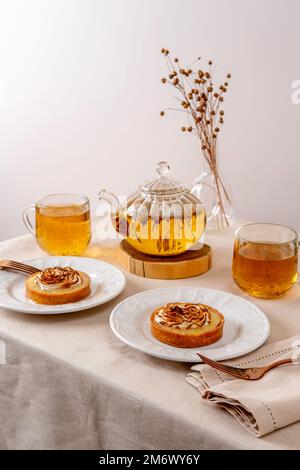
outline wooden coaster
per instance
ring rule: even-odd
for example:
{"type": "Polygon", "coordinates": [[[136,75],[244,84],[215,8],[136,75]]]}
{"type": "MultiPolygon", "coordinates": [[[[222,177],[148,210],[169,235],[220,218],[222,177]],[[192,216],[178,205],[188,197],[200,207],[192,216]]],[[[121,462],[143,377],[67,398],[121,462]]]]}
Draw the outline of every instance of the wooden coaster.
{"type": "Polygon", "coordinates": [[[192,277],[205,273],[210,269],[212,260],[212,250],[210,246],[205,243],[201,249],[192,249],[178,255],[169,257],[158,257],[144,254],[134,249],[126,240],[122,240],[119,246],[118,255],[118,259],[121,266],[131,273],[148,278],[163,279],[176,279],[192,277]]]}

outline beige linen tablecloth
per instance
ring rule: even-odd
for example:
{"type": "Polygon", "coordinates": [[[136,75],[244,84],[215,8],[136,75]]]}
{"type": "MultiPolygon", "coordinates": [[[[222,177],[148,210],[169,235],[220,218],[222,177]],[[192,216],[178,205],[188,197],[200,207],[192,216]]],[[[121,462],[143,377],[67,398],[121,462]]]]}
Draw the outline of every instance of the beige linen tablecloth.
{"type": "MultiPolygon", "coordinates": [[[[208,287],[220,289],[242,295],[231,279],[231,266],[233,230],[228,230],[220,234],[211,235],[206,238],[214,250],[213,266],[210,272],[196,278],[173,281],[149,280],[126,273],[127,283],[125,291],[117,298],[107,304],[88,311],[71,314],[51,316],[28,315],[0,309],[0,339],[6,341],[7,353],[7,365],[0,365],[0,448],[19,449],[239,449],[300,449],[300,422],[258,439],[249,434],[226,412],[211,406],[199,397],[199,393],[185,381],[190,365],[169,362],[150,357],[128,347],[115,338],[109,329],[108,318],[114,305],[128,296],[146,289],[179,285],[208,287]]],[[[298,284],[285,298],[274,301],[253,300],[268,316],[271,322],[271,331],[269,342],[300,333],[300,288],[298,284]]],[[[37,247],[34,239],[28,235],[0,243],[0,258],[24,259],[45,256],[37,247]]],[[[115,263],[116,242],[103,242],[90,247],[88,254],[103,260],[115,263]]]]}

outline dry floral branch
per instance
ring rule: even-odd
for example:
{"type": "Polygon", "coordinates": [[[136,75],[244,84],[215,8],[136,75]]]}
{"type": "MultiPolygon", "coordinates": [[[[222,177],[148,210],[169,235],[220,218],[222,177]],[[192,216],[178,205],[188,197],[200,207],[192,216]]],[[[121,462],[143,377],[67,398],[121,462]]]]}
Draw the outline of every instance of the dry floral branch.
{"type": "MultiPolygon", "coordinates": [[[[216,145],[217,139],[224,122],[224,117],[225,113],[222,107],[224,100],[224,96],[227,91],[231,74],[228,73],[225,80],[219,87],[215,88],[212,79],[213,73],[212,68],[213,62],[209,59],[207,68],[195,70],[191,68],[193,64],[186,68],[183,67],[177,57],[172,59],[168,49],[164,48],[160,50],[164,57],[168,70],[168,75],[160,80],[164,84],[168,84],[175,88],[179,93],[180,108],[168,108],[160,112],[160,116],[164,116],[168,110],[185,111],[188,117],[189,125],[180,127],[182,131],[194,134],[200,139],[202,152],[211,170],[214,177],[220,211],[221,224],[229,225],[225,212],[224,205],[222,198],[222,191],[229,204],[230,199],[219,174],[217,164],[216,145]]],[[[200,57],[193,63],[199,63],[200,57]]]]}

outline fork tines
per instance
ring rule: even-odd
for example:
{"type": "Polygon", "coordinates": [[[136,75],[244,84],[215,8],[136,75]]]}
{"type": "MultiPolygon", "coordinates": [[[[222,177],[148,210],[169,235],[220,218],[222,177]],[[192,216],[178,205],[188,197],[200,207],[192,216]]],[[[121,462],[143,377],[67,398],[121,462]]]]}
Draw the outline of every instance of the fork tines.
{"type": "Polygon", "coordinates": [[[200,358],[201,358],[202,362],[220,371],[220,372],[224,372],[238,378],[244,378],[245,374],[243,370],[239,368],[234,367],[221,363],[220,363],[200,354],[201,353],[197,353],[200,358]]]}
{"type": "Polygon", "coordinates": [[[10,260],[6,260],[2,262],[0,262],[0,267],[1,267],[14,270],[16,271],[23,272],[29,274],[33,274],[39,271],[40,270],[34,267],[16,261],[10,260]]]}

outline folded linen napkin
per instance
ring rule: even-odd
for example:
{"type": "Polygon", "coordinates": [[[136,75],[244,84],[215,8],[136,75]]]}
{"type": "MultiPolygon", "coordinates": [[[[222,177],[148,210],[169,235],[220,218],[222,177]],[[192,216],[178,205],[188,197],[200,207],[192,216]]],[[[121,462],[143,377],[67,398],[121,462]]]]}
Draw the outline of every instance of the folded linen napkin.
{"type": "Polygon", "coordinates": [[[279,359],[290,357],[294,358],[294,363],[278,367],[272,370],[259,380],[249,381],[237,379],[216,370],[207,365],[201,364],[194,365],[186,380],[192,385],[198,389],[204,399],[227,410],[240,424],[257,437],[262,436],[300,420],[300,335],[270,344],[250,354],[225,363],[240,367],[251,367],[262,366],[279,359]]]}

